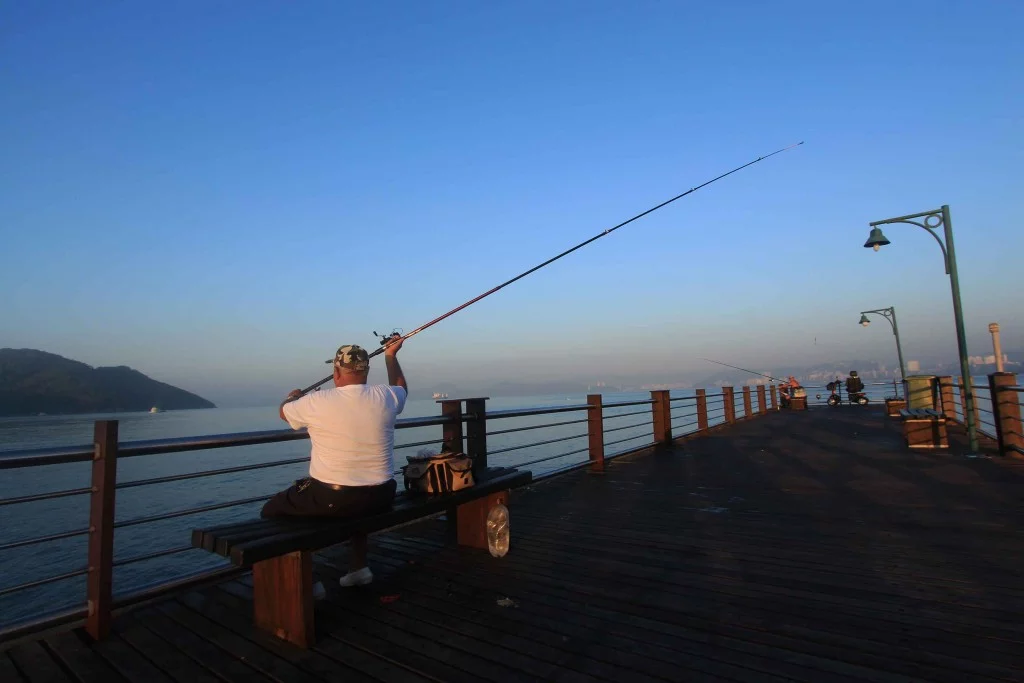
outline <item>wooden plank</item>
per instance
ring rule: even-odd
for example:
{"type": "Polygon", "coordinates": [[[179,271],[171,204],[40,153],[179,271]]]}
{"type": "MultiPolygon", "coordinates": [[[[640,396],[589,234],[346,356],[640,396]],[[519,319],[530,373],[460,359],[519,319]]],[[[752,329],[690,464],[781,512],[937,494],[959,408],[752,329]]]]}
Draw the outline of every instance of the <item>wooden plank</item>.
{"type": "Polygon", "coordinates": [[[77,629],[73,631],[65,631],[45,637],[44,641],[54,657],[60,661],[66,670],[73,672],[75,678],[82,683],[103,683],[126,680],[109,665],[103,658],[84,643],[79,636],[83,633],[77,629]]]}
{"type": "MultiPolygon", "coordinates": [[[[710,665],[675,650],[664,657],[652,657],[650,649],[639,643],[631,643],[624,649],[613,648],[606,634],[601,634],[600,643],[592,643],[594,632],[578,621],[572,621],[572,613],[562,615],[567,621],[552,630],[546,630],[534,618],[524,625],[506,621],[519,607],[496,608],[496,599],[501,593],[474,596],[477,604],[494,608],[488,613],[474,612],[462,606],[454,607],[451,601],[439,598],[421,597],[404,583],[402,598],[389,606],[387,614],[376,617],[390,625],[420,623],[425,632],[447,633],[456,632],[471,639],[479,639],[474,651],[506,666],[513,666],[544,680],[565,680],[577,673],[606,680],[653,681],[660,679],[674,680],[680,678],[680,667],[687,668],[685,680],[741,680],[758,681],[787,680],[759,673],[745,672],[739,667],[710,665]],[[583,629],[583,637],[578,630],[571,638],[565,627],[573,623],[583,629]],[[536,667],[541,662],[562,666],[558,669],[536,667]]],[[[357,606],[353,610],[368,617],[365,611],[357,606]]],[[[530,599],[524,595],[520,601],[530,599]]]]}
{"type": "Polygon", "coordinates": [[[114,634],[106,640],[96,645],[95,649],[114,668],[129,681],[147,683],[219,683],[219,679],[198,665],[171,644],[134,620],[135,614],[119,616],[114,625],[114,634]]]}
{"type": "Polygon", "coordinates": [[[176,623],[162,614],[154,611],[147,614],[146,626],[157,635],[172,644],[194,662],[223,680],[231,682],[263,681],[270,680],[256,670],[176,623]]]}
{"type": "MultiPolygon", "coordinates": [[[[210,621],[190,609],[183,609],[181,603],[166,603],[156,608],[168,617],[187,629],[264,674],[269,678],[282,683],[301,683],[312,679],[311,674],[298,668],[291,663],[210,621]]],[[[316,678],[315,680],[328,680],[316,678]]]]}
{"type": "Polygon", "coordinates": [[[7,653],[28,683],[63,683],[67,681],[73,681],[38,641],[30,641],[13,646],[7,653]]]}
{"type": "Polygon", "coordinates": [[[255,588],[254,595],[254,623],[260,628],[301,648],[309,648],[315,640],[312,583],[312,559],[309,551],[299,551],[254,564],[252,574],[255,588]]]}
{"type": "Polygon", "coordinates": [[[123,679],[134,682],[138,681],[146,683],[172,683],[173,679],[160,670],[134,648],[123,640],[117,633],[113,633],[104,640],[93,645],[93,650],[102,657],[110,667],[119,673],[123,679]]]}
{"type": "Polygon", "coordinates": [[[20,674],[7,652],[0,650],[0,681],[7,683],[24,683],[25,679],[20,674]]]}
{"type": "MultiPolygon", "coordinates": [[[[841,664],[856,666],[865,662],[874,662],[879,666],[917,676],[921,669],[916,659],[939,660],[929,679],[956,682],[963,680],[963,671],[994,670],[1005,674],[1006,670],[938,655],[916,644],[912,647],[877,644],[862,638],[845,638],[814,630],[796,630],[796,635],[786,635],[792,628],[771,618],[753,619],[734,614],[724,621],[720,607],[708,610],[690,609],[680,612],[663,609],[656,601],[652,604],[625,603],[611,590],[603,596],[576,581],[572,582],[570,590],[560,581],[513,569],[512,577],[496,573],[477,572],[461,564],[443,568],[432,562],[429,569],[417,574],[417,580],[430,580],[428,576],[445,583],[447,590],[460,586],[492,590],[492,594],[513,595],[523,609],[530,610],[539,604],[551,605],[554,618],[566,620],[573,611],[592,617],[601,617],[615,623],[630,623],[635,620],[646,621],[651,631],[673,633],[672,624],[690,629],[689,634],[706,632],[705,643],[720,648],[727,644],[730,650],[749,651],[751,646],[761,656],[787,657],[807,652],[818,659],[826,659],[828,654],[841,664]],[[720,634],[730,635],[732,640],[724,641],[720,634]],[[952,667],[952,672],[947,674],[946,667],[952,667]]],[[[724,655],[725,662],[737,661],[734,654],[724,655]]],[[[601,633],[615,626],[605,624],[598,628],[601,633]]],[[[655,636],[644,634],[649,640],[655,636]]]]}
{"type": "MultiPolygon", "coordinates": [[[[261,648],[291,663],[316,678],[327,680],[342,678],[347,681],[359,682],[377,680],[354,668],[346,665],[344,657],[332,659],[317,650],[299,651],[275,638],[268,635],[253,626],[250,620],[243,616],[251,611],[251,605],[235,598],[237,602],[231,605],[228,595],[212,588],[199,592],[192,592],[178,597],[179,602],[186,605],[195,613],[200,615],[250,642],[253,647],[261,648]]],[[[392,676],[388,680],[422,681],[426,679],[409,675],[404,678],[392,676]]],[[[381,670],[388,669],[387,662],[375,660],[381,670]]]]}
{"type": "MultiPolygon", "coordinates": [[[[419,683],[434,679],[369,652],[349,645],[339,640],[325,636],[318,641],[313,649],[300,654],[300,665],[307,666],[311,659],[308,654],[322,655],[330,664],[331,669],[348,680],[348,670],[358,671],[351,680],[371,678],[396,683],[419,683]]],[[[252,594],[250,590],[233,582],[219,585],[205,594],[224,610],[211,613],[219,619],[227,619],[229,614],[233,614],[231,623],[238,626],[240,634],[243,622],[239,620],[239,615],[250,613],[250,602],[238,595],[252,594]]],[[[250,629],[257,641],[279,649],[282,653],[294,655],[297,651],[257,630],[250,629]]],[[[210,614],[210,603],[205,603],[204,610],[210,614]]]]}

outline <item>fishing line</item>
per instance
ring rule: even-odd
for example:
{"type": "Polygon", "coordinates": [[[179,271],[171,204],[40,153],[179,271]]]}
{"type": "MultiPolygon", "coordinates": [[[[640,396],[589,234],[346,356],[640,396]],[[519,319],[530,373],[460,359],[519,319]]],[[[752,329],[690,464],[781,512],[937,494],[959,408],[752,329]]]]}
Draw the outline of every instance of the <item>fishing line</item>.
{"type": "Polygon", "coordinates": [[[701,358],[703,360],[728,367],[764,377],[774,380],[779,381],[786,381],[779,378],[774,377],[766,374],[757,372],[747,369],[736,366],[706,358],[701,358]]]}
{"type": "MultiPolygon", "coordinates": [[[[750,161],[690,189],[636,215],[580,243],[504,282],[415,329],[399,338],[404,341],[458,312],[513,283],[619,229],[707,186],[737,172],[766,159],[804,144],[802,141],[750,161]]],[[[333,374],[302,390],[303,395],[332,379],[333,374]]],[[[383,352],[385,347],[383,345],[368,355],[371,358],[383,352]]]]}

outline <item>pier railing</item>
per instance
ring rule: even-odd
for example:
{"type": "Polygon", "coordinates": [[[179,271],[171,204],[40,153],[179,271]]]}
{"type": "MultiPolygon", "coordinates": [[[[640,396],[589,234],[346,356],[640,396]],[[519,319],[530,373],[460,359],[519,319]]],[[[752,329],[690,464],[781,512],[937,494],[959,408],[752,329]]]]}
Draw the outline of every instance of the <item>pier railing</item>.
{"type": "MultiPolygon", "coordinates": [[[[84,577],[85,603],[0,625],[0,641],[59,623],[85,619],[87,630],[96,638],[105,636],[114,609],[152,599],[185,587],[224,578],[242,570],[222,565],[179,573],[131,590],[114,591],[115,570],[193,551],[185,526],[153,533],[162,537],[176,535],[168,547],[115,557],[115,532],[184,518],[198,526],[197,516],[233,511],[267,500],[269,493],[183,508],[151,511],[123,519],[114,517],[119,493],[133,489],[308,463],[308,455],[119,481],[117,462],[137,457],[280,443],[308,439],[307,431],[279,430],[166,439],[120,442],[117,420],[96,421],[92,445],[0,452],[0,469],[40,468],[90,462],[89,485],[0,499],[0,508],[78,497],[88,499],[88,524],[42,535],[0,542],[0,564],[4,554],[20,548],[81,538],[86,539],[85,563],[0,588],[0,598],[84,577]]],[[[476,468],[497,465],[527,468],[542,464],[550,469],[534,477],[535,481],[583,468],[602,472],[608,460],[761,415],[778,407],[777,386],[726,387],[712,394],[701,388],[688,395],[674,395],[668,390],[652,390],[648,399],[605,402],[601,394],[588,395],[586,403],[521,409],[488,411],[484,397],[440,401],[440,416],[397,420],[396,430],[441,428],[441,435],[396,445],[396,457],[418,447],[447,445],[474,456],[476,468]],[[540,440],[523,440],[540,429],[546,432],[540,440]]]]}

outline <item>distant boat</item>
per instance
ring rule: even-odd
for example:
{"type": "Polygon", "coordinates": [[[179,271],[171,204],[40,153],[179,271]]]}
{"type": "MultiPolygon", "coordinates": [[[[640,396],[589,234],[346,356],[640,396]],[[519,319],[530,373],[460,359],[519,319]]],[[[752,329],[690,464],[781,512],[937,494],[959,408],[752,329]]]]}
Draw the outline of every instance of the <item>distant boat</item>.
{"type": "Polygon", "coordinates": [[[435,392],[431,395],[433,399],[447,399],[448,397],[448,393],[443,393],[435,392]]]}
{"type": "Polygon", "coordinates": [[[153,408],[152,406],[149,412],[152,413],[156,413],[160,412],[160,409],[159,408],[154,406],[153,408]]]}

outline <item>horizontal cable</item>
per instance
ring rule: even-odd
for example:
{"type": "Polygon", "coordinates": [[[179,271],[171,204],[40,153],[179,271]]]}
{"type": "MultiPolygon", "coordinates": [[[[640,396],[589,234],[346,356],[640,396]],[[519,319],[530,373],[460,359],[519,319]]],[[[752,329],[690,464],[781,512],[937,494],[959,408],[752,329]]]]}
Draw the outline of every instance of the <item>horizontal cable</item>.
{"type": "Polygon", "coordinates": [[[669,397],[670,402],[683,401],[696,401],[698,396],[684,396],[680,397],[669,397]]]}
{"type": "Polygon", "coordinates": [[[605,443],[605,447],[612,445],[640,438],[649,438],[650,435],[646,434],[639,435],[605,443]]]}
{"type": "Polygon", "coordinates": [[[24,546],[78,536],[89,534],[89,528],[71,531],[58,533],[47,536],[32,538],[6,543],[0,546],[0,551],[2,551],[24,546]]]}
{"type": "Polygon", "coordinates": [[[653,424],[653,420],[648,420],[635,424],[627,425],[619,427],[604,430],[605,434],[628,429],[632,428],[641,427],[648,425],[653,424]]]}
{"type": "Polygon", "coordinates": [[[582,418],[584,419],[571,420],[559,422],[537,425],[533,425],[521,427],[486,432],[488,436],[492,436],[509,433],[539,429],[550,427],[584,423],[588,422],[590,418],[582,418]]]}
{"type": "Polygon", "coordinates": [[[487,420],[496,419],[502,419],[567,412],[587,411],[592,407],[588,404],[577,404],[568,406],[556,406],[521,409],[515,409],[496,411],[490,411],[486,413],[487,420]]]}
{"type": "Polygon", "coordinates": [[[88,573],[88,567],[54,576],[0,589],[0,596],[59,581],[83,575],[88,573]]]}
{"type": "Polygon", "coordinates": [[[580,438],[587,437],[590,433],[584,433],[582,434],[541,441],[489,451],[487,455],[493,455],[543,445],[580,438]]]}
{"type": "Polygon", "coordinates": [[[1024,454],[1024,449],[1020,446],[1014,445],[1012,445],[1008,448],[1018,453],[1024,454]]]}
{"type": "Polygon", "coordinates": [[[699,421],[692,421],[694,422],[683,423],[685,424],[678,425],[675,423],[671,423],[670,426],[675,427],[683,427],[695,425],[699,424],[699,421]]]}
{"type": "Polygon", "coordinates": [[[644,414],[645,415],[650,415],[652,411],[648,410],[643,410],[639,411],[636,411],[613,415],[604,415],[603,418],[606,421],[622,417],[644,414]]]}
{"type": "Polygon", "coordinates": [[[1019,392],[1024,392],[1024,386],[1016,385],[1004,385],[999,387],[999,391],[1016,392],[1021,393],[1019,392]]]}
{"type": "Polygon", "coordinates": [[[183,552],[194,549],[193,545],[188,545],[159,551],[115,561],[112,566],[120,566],[155,558],[183,552]]]}
{"type": "Polygon", "coordinates": [[[8,498],[4,499],[0,499],[0,506],[46,500],[72,496],[88,494],[92,492],[91,487],[85,488],[66,490],[8,498]]]}
{"type": "Polygon", "coordinates": [[[412,442],[407,444],[403,444],[394,446],[394,450],[405,448],[411,448],[421,446],[433,445],[442,444],[444,440],[436,439],[432,439],[416,442],[412,442]]]}
{"type": "Polygon", "coordinates": [[[165,483],[196,478],[253,470],[299,463],[309,461],[309,456],[301,457],[263,463],[204,471],[139,480],[117,483],[116,488],[121,489],[147,485],[165,483]]]}
{"type": "MultiPolygon", "coordinates": [[[[118,444],[118,458],[128,457],[272,443],[308,439],[308,432],[283,429],[250,432],[123,442],[118,444]]],[[[94,458],[94,444],[67,447],[15,450],[0,453],[0,469],[90,461],[94,458]]],[[[446,416],[400,419],[396,421],[395,429],[406,429],[447,424],[455,420],[446,416]]],[[[468,416],[458,416],[462,419],[468,416]]]]}
{"type": "Polygon", "coordinates": [[[651,399],[642,399],[644,400],[626,401],[603,404],[603,408],[618,407],[622,407],[638,405],[650,405],[655,403],[655,400],[651,399]]]}
{"type": "Polygon", "coordinates": [[[546,456],[546,457],[513,465],[511,467],[523,467],[548,461],[566,457],[580,453],[587,452],[590,448],[582,448],[576,450],[567,452],[552,456],[546,456]]]}
{"type": "Polygon", "coordinates": [[[172,512],[162,514],[122,521],[114,524],[114,528],[120,528],[158,521],[230,507],[261,501],[267,501],[271,496],[271,494],[259,496],[250,498],[172,512]]]}

